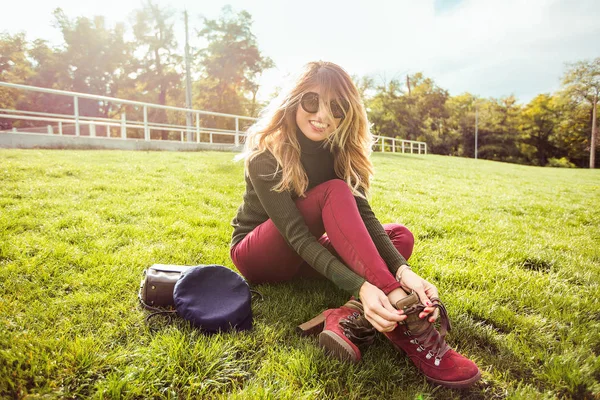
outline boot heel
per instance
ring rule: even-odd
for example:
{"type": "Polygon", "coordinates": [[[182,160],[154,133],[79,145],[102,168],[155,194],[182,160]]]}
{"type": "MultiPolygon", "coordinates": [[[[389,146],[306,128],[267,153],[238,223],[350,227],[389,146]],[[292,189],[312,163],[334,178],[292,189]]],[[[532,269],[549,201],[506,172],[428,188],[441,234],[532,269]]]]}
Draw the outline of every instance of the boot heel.
{"type": "Polygon", "coordinates": [[[325,319],[325,315],[322,313],[308,321],[296,327],[296,329],[299,334],[303,336],[315,335],[320,333],[324,326],[325,319]]]}

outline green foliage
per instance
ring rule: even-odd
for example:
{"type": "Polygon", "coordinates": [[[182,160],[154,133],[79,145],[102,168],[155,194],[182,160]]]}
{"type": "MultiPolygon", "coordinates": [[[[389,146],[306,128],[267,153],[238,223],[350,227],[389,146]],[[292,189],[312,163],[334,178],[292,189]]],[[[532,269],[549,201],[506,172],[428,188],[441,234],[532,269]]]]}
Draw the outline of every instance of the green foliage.
{"type": "Polygon", "coordinates": [[[373,154],[376,172],[371,203],[380,221],[405,223],[415,235],[416,245],[410,261],[415,271],[437,284],[454,326],[447,339],[454,348],[477,361],[483,372],[483,380],[470,390],[454,391],[433,386],[380,335],[358,365],[340,363],[325,356],[314,338],[299,337],[293,328],[326,308],[342,305],[349,296],[325,281],[300,280],[278,285],[259,285],[265,300],[254,300],[255,329],[250,332],[205,336],[178,319],[171,327],[157,320],[154,332],[144,324],[146,313],[138,306],[136,297],[142,269],[155,262],[181,264],[217,263],[232,267],[228,246],[232,229],[229,225],[244,191],[243,164],[232,162],[233,153],[199,152],[195,153],[92,151],[0,150],[1,180],[0,197],[0,398],[203,398],[360,399],[393,398],[421,399],[556,398],[591,399],[600,396],[600,322],[597,310],[600,293],[600,213],[595,200],[600,196],[599,171],[539,168],[452,157],[373,154]]]}
{"type": "MultiPolygon", "coordinates": [[[[206,41],[206,47],[198,51],[199,64],[202,68],[202,76],[195,84],[196,92],[195,104],[197,108],[233,114],[246,114],[255,117],[260,109],[255,96],[259,88],[257,81],[264,70],[274,67],[274,62],[260,53],[255,35],[251,32],[252,24],[252,17],[247,11],[234,12],[230,6],[224,6],[220,18],[213,20],[204,18],[204,28],[198,32],[198,36],[206,41]]],[[[204,122],[210,124],[212,120],[204,122]]]]}
{"type": "Polygon", "coordinates": [[[568,158],[564,157],[563,157],[559,159],[555,158],[549,158],[547,166],[551,167],[568,168],[573,168],[577,167],[571,162],[570,162],[568,158]]]}
{"type": "MultiPolygon", "coordinates": [[[[27,79],[32,73],[32,68],[31,63],[26,54],[27,50],[27,44],[24,33],[12,35],[0,32],[0,81],[24,84],[27,79]]],[[[0,87],[0,108],[14,109],[18,99],[19,91],[15,89],[0,87]]],[[[12,126],[10,120],[0,119],[0,129],[8,129],[12,126]]]]}
{"type": "Polygon", "coordinates": [[[590,61],[580,61],[570,65],[563,78],[563,90],[566,95],[572,98],[577,102],[586,101],[591,107],[591,125],[589,130],[591,131],[588,147],[590,156],[590,168],[594,168],[596,164],[595,157],[596,147],[598,146],[597,121],[597,106],[600,95],[600,57],[590,61]]]}

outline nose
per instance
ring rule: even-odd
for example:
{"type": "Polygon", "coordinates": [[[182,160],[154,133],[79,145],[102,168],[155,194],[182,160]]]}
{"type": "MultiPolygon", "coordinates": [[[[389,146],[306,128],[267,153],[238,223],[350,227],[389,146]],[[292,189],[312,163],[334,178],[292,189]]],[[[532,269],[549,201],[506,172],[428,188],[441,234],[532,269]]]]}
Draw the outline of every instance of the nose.
{"type": "Polygon", "coordinates": [[[329,117],[327,112],[326,105],[320,101],[319,104],[319,108],[316,114],[317,118],[321,121],[328,121],[329,117]]]}

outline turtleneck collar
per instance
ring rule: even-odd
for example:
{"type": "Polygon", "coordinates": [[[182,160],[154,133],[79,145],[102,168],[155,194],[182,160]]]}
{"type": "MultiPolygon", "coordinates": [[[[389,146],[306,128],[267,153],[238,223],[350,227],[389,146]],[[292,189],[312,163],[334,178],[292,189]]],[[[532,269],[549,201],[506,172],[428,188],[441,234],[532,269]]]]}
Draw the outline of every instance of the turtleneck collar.
{"type": "Polygon", "coordinates": [[[298,127],[296,131],[296,136],[301,148],[301,153],[316,154],[323,152],[329,152],[329,146],[327,140],[317,141],[313,141],[306,137],[298,127]]]}

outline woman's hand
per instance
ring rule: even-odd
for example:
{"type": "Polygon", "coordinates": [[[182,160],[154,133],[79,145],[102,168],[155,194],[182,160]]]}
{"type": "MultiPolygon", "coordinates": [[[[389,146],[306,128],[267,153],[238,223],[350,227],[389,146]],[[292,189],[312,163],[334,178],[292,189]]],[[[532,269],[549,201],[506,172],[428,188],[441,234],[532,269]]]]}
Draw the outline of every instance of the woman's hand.
{"type": "Polygon", "coordinates": [[[439,298],[438,290],[435,286],[418,275],[408,268],[404,269],[400,268],[398,271],[400,276],[396,276],[397,279],[401,284],[403,288],[414,291],[418,295],[421,302],[427,307],[419,314],[419,318],[424,318],[433,312],[433,313],[428,320],[433,323],[439,317],[439,312],[437,308],[433,307],[432,298],[439,298]]]}
{"type": "Polygon", "coordinates": [[[361,287],[359,293],[360,299],[363,306],[366,319],[380,332],[390,332],[396,327],[397,323],[406,319],[407,317],[402,310],[398,310],[393,307],[384,292],[375,286],[366,281],[361,287]]]}

